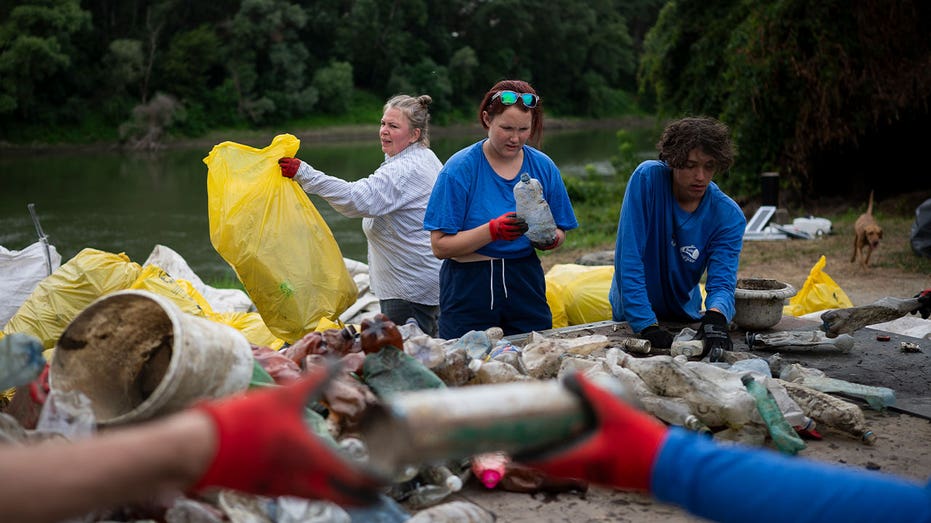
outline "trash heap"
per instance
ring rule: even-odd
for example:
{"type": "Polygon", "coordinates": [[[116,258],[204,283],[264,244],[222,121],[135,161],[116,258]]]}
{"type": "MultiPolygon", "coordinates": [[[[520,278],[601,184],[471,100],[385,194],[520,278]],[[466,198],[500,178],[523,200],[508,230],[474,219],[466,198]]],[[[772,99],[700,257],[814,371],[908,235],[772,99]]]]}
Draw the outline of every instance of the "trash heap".
{"type": "MultiPolygon", "coordinates": [[[[830,393],[839,392],[864,399],[871,408],[882,410],[894,402],[892,390],[833,379],[818,370],[784,362],[778,353],[764,359],[745,352],[727,352],[723,362],[709,363],[687,349],[659,355],[644,340],[599,334],[565,336],[558,330],[546,336],[536,332],[509,340],[497,326],[449,340],[430,337],[412,320],[400,326],[378,313],[354,323],[310,332],[293,343],[276,346],[244,340],[251,352],[251,376],[242,381],[241,387],[285,386],[320,366],[340,360],[343,372],[305,413],[309,429],[390,480],[378,505],[364,509],[344,509],[327,502],[280,498],[272,500],[224,490],[208,498],[177,497],[156,507],[123,507],[117,511],[91,515],[86,520],[228,521],[246,514],[258,521],[444,521],[494,521],[494,515],[454,495],[473,479],[484,487],[520,492],[586,491],[585,482],[549,478],[510,459],[513,454],[567,441],[591,427],[584,406],[558,383],[567,373],[580,372],[605,385],[618,396],[667,423],[719,439],[771,447],[792,455],[805,447],[804,439],[821,438],[818,429],[828,428],[871,446],[876,437],[867,425],[860,406],[830,393]]],[[[12,445],[50,438],[76,439],[92,435],[103,418],[105,397],[76,385],[64,391],[72,368],[54,353],[48,366],[42,356],[47,344],[33,335],[6,331],[0,343],[0,391],[14,386],[17,392],[0,415],[0,439],[12,445]]],[[[129,381],[148,384],[139,401],[144,403],[167,375],[151,360],[139,364],[150,375],[129,381]]],[[[81,337],[81,314],[90,314],[91,305],[56,335],[57,344],[81,337]]],[[[174,311],[177,305],[164,298],[156,299],[162,309],[174,311]]],[[[107,382],[113,372],[103,372],[89,383],[107,382]]],[[[145,416],[157,416],[182,407],[174,404],[163,412],[149,411],[145,416]]],[[[96,368],[85,365],[83,372],[93,373],[96,368]]],[[[194,315],[179,308],[173,314],[194,315]]],[[[757,343],[778,343],[761,337],[757,343]]]]}

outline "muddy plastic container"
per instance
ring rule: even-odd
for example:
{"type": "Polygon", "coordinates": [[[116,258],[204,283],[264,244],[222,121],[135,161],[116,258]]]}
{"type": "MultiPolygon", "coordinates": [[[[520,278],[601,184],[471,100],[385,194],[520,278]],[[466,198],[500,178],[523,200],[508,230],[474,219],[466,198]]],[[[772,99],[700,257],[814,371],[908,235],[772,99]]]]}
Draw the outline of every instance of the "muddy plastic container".
{"type": "Polygon", "coordinates": [[[790,284],[772,279],[763,279],[751,278],[737,280],[735,292],[735,312],[733,320],[740,328],[747,330],[766,330],[780,322],[782,317],[785,300],[795,295],[797,291],[790,284]]]}
{"type": "Polygon", "coordinates": [[[244,336],[234,328],[183,312],[169,300],[152,292],[128,290],[110,294],[95,301],[85,309],[69,324],[58,341],[50,367],[50,388],[63,391],[78,390],[90,398],[99,425],[134,422],[183,409],[198,399],[220,397],[247,389],[254,365],[251,346],[244,336]]]}

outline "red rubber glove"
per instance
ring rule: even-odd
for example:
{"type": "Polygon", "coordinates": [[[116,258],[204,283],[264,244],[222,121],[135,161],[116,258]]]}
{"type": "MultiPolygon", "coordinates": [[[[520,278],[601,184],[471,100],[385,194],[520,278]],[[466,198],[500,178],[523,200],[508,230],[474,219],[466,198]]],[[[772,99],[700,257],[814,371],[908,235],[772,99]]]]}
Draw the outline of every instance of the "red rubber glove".
{"type": "Polygon", "coordinates": [[[302,380],[287,386],[277,386],[217,401],[203,402],[193,407],[207,413],[216,424],[218,441],[217,453],[207,470],[193,488],[195,492],[210,487],[222,487],[272,497],[284,495],[329,500],[340,505],[365,505],[376,501],[378,481],[338,453],[336,449],[312,433],[304,421],[303,412],[308,402],[322,393],[336,369],[323,366],[302,380]]]}
{"type": "Polygon", "coordinates": [[[301,164],[301,160],[297,158],[283,157],[278,160],[278,163],[281,169],[282,176],[289,178],[293,178],[297,172],[301,164]]]}
{"type": "Polygon", "coordinates": [[[529,227],[524,219],[517,216],[516,212],[509,212],[489,221],[489,230],[493,241],[501,240],[512,241],[518,239],[527,231],[529,227]]]}
{"type": "Polygon", "coordinates": [[[532,246],[536,249],[541,250],[551,250],[555,248],[559,245],[559,240],[558,236],[554,236],[551,242],[545,244],[536,242],[531,242],[532,246]]]}
{"type": "Polygon", "coordinates": [[[653,465],[668,432],[667,427],[654,418],[631,407],[577,372],[566,378],[565,386],[582,397],[585,402],[592,410],[597,423],[591,433],[570,444],[568,448],[548,450],[542,455],[520,458],[527,464],[553,476],[585,480],[614,488],[649,491],[653,465]]]}

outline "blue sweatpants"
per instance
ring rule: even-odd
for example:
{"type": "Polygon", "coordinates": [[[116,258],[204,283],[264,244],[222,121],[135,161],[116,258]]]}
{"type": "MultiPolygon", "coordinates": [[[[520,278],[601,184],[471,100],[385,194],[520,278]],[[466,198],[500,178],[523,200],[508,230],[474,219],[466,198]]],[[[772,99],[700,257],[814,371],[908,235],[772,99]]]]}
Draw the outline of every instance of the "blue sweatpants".
{"type": "Polygon", "coordinates": [[[445,339],[457,338],[472,330],[482,330],[499,325],[507,335],[550,329],[552,325],[552,315],[545,297],[546,285],[541,263],[535,252],[527,257],[515,259],[499,259],[462,263],[450,259],[444,260],[440,273],[440,302],[439,337],[445,339]]]}

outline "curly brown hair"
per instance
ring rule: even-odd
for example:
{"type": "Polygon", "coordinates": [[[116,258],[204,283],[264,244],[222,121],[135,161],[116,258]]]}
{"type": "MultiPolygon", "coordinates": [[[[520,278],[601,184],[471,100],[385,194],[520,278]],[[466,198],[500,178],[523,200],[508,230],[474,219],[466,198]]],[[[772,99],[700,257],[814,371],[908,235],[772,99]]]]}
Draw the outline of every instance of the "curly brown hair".
{"type": "Polygon", "coordinates": [[[730,138],[729,128],[723,123],[713,118],[702,116],[698,117],[688,117],[676,120],[667,125],[656,147],[659,152],[659,159],[673,168],[684,168],[691,150],[698,149],[714,159],[716,172],[723,172],[728,170],[733,164],[736,153],[734,146],[730,138]]]}
{"type": "MultiPolygon", "coordinates": [[[[499,99],[492,100],[493,96],[500,91],[511,90],[520,93],[538,94],[529,83],[521,80],[502,80],[495,84],[484,96],[478,110],[478,119],[483,128],[487,130],[488,128],[483,118],[483,113],[487,112],[492,119],[499,114],[503,113],[508,106],[503,105],[499,99]]],[[[532,147],[539,148],[542,142],[543,130],[543,119],[542,98],[539,98],[538,102],[534,108],[527,108],[521,102],[513,105],[524,111],[532,113],[531,133],[528,142],[532,147]]]]}

